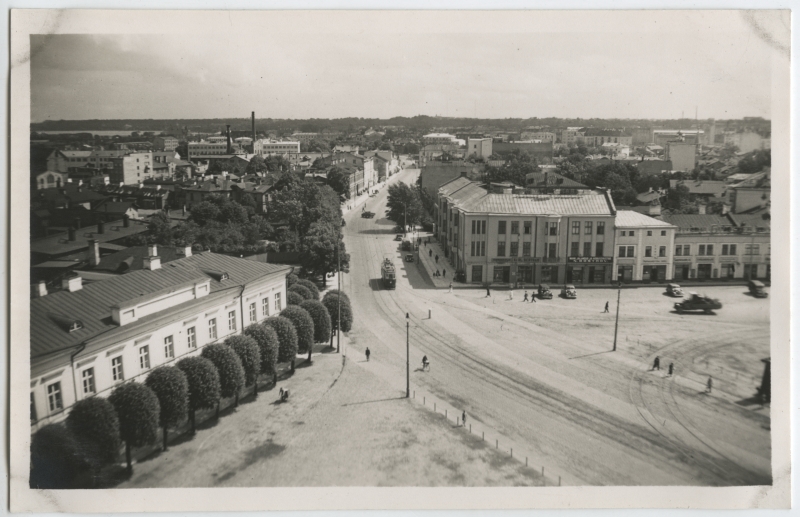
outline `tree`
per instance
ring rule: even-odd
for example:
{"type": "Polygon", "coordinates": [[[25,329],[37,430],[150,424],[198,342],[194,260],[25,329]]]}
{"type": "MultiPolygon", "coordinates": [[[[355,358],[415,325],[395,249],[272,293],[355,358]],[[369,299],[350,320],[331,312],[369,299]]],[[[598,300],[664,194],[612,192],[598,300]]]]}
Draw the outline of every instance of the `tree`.
{"type": "Polygon", "coordinates": [[[182,359],[176,365],[185,374],[189,389],[189,417],[191,424],[191,433],[195,434],[195,414],[196,410],[213,408],[220,399],[220,378],[216,367],[211,361],[203,357],[194,356],[182,359]]]}
{"type": "Polygon", "coordinates": [[[297,283],[299,279],[298,276],[293,273],[291,273],[286,276],[287,287],[290,287],[297,283]]]}
{"type": "Polygon", "coordinates": [[[388,195],[386,217],[400,226],[409,225],[415,225],[422,222],[424,214],[424,209],[417,190],[405,183],[399,182],[389,186],[388,191],[388,195]]]}
{"type": "Polygon", "coordinates": [[[251,158],[245,171],[248,174],[259,174],[267,172],[268,170],[265,160],[259,155],[257,154],[251,158]]]}
{"type": "Polygon", "coordinates": [[[339,332],[339,323],[341,320],[341,331],[348,332],[352,328],[353,318],[352,309],[349,300],[343,296],[341,298],[341,305],[339,303],[341,297],[337,294],[330,295],[329,292],[323,299],[322,303],[328,311],[331,319],[331,326],[332,330],[331,337],[331,348],[333,345],[333,331],[339,332]]]}
{"type": "Polygon", "coordinates": [[[297,294],[305,300],[312,299],[313,295],[311,291],[304,286],[297,283],[289,287],[288,291],[297,294]]]}
{"type": "Polygon", "coordinates": [[[312,295],[311,299],[319,301],[320,295],[319,289],[316,284],[312,281],[307,279],[299,279],[297,283],[308,289],[312,295]]]}
{"type": "Polygon", "coordinates": [[[335,166],[329,169],[326,175],[327,181],[327,185],[331,187],[339,196],[341,202],[343,202],[350,199],[351,191],[351,186],[350,175],[344,170],[335,166]]]}
{"type": "MultiPolygon", "coordinates": [[[[220,394],[221,398],[235,397],[235,406],[238,406],[238,401],[239,393],[244,384],[245,378],[245,374],[241,361],[232,348],[226,346],[221,343],[207,345],[202,349],[201,356],[211,361],[218,370],[220,382],[220,394]]],[[[219,400],[217,406],[217,418],[219,415],[219,400]]]]}
{"type": "Polygon", "coordinates": [[[277,370],[276,366],[278,359],[279,344],[278,337],[274,330],[271,326],[262,324],[252,324],[244,329],[243,334],[254,339],[259,347],[261,363],[259,372],[272,376],[274,385],[277,383],[277,370]]]}
{"type": "Polygon", "coordinates": [[[50,424],[40,429],[31,437],[31,468],[29,480],[29,486],[33,489],[64,489],[73,488],[78,477],[89,469],[89,464],[83,455],[78,440],[62,423],[50,424]]]}
{"type": "Polygon", "coordinates": [[[245,335],[235,335],[226,339],[225,344],[231,347],[240,359],[244,372],[244,386],[254,385],[254,397],[257,397],[257,381],[261,368],[260,350],[258,344],[252,337],[245,335]]]}
{"type": "Polygon", "coordinates": [[[299,305],[306,299],[303,296],[291,290],[287,291],[287,305],[299,305]]]}
{"type": "Polygon", "coordinates": [[[340,296],[344,299],[343,300],[350,304],[350,300],[348,295],[344,292],[337,289],[331,289],[326,292],[326,293],[324,298],[322,299],[326,298],[334,296],[340,296]]]}
{"type": "Polygon", "coordinates": [[[327,285],[327,274],[338,270],[339,265],[346,273],[349,269],[349,255],[345,251],[345,245],[343,241],[340,226],[322,222],[315,222],[301,241],[301,263],[305,269],[323,277],[323,284],[327,285]]]}
{"type": "Polygon", "coordinates": [[[294,326],[298,339],[298,351],[301,353],[308,351],[310,359],[314,341],[314,324],[313,320],[306,310],[297,305],[292,305],[286,307],[281,313],[282,316],[290,320],[294,326]]]}
{"type": "Polygon", "coordinates": [[[121,437],[125,444],[127,471],[132,474],[131,448],[155,443],[158,437],[160,406],[157,396],[151,389],[144,384],[133,382],[127,382],[116,387],[109,396],[109,400],[115,408],[119,419],[121,437]]]}
{"type": "Polygon", "coordinates": [[[106,398],[98,397],[91,397],[76,402],[66,420],[66,426],[79,443],[84,456],[96,472],[103,466],[115,462],[118,456],[120,447],[120,426],[118,417],[113,405],[106,398]]]}
{"type": "Polygon", "coordinates": [[[327,309],[321,302],[314,300],[305,300],[299,306],[307,311],[313,320],[314,326],[314,342],[321,343],[327,342],[331,334],[331,320],[330,315],[327,309]]]}
{"type": "Polygon", "coordinates": [[[298,336],[292,321],[280,315],[267,318],[263,323],[271,327],[275,332],[278,338],[279,347],[278,362],[291,362],[291,371],[294,372],[295,366],[295,361],[298,350],[298,336]]]}
{"type": "Polygon", "coordinates": [[[174,366],[162,366],[152,371],[145,380],[145,384],[153,391],[158,399],[160,407],[159,422],[162,429],[163,447],[164,452],[168,447],[168,428],[177,426],[186,418],[188,406],[188,382],[184,373],[178,368],[174,366]]]}

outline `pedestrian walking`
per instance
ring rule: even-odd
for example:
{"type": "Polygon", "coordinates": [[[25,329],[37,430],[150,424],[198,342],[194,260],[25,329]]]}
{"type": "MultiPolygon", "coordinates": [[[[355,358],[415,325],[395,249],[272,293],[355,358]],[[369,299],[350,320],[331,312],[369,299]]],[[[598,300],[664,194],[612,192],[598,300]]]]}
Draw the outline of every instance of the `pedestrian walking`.
{"type": "Polygon", "coordinates": [[[440,273],[438,269],[437,269],[434,276],[437,277],[441,276],[440,275],[440,273]]]}
{"type": "Polygon", "coordinates": [[[464,411],[462,411],[462,424],[465,428],[466,426],[466,418],[467,420],[466,412],[464,411]]]}
{"type": "Polygon", "coordinates": [[[369,348],[367,347],[365,351],[366,359],[368,361],[369,361],[371,353],[369,348]]]}
{"type": "Polygon", "coordinates": [[[435,256],[435,263],[438,264],[439,257],[437,253],[435,256]]]}
{"type": "Polygon", "coordinates": [[[526,290],[524,293],[523,303],[524,302],[528,302],[528,294],[526,290]]]}
{"type": "Polygon", "coordinates": [[[660,372],[660,358],[657,356],[656,355],[653,365],[652,370],[659,370],[660,372]]]}
{"type": "Polygon", "coordinates": [[[442,276],[446,278],[446,269],[443,268],[442,272],[443,270],[442,276]]]}
{"type": "Polygon", "coordinates": [[[452,281],[449,285],[449,292],[452,293],[452,281]]]}
{"type": "Polygon", "coordinates": [[[608,300],[605,304],[604,314],[605,313],[609,313],[609,304],[608,300]]]}
{"type": "Polygon", "coordinates": [[[536,303],[536,297],[534,293],[531,293],[531,298],[530,296],[531,303],[536,303]]]}
{"type": "Polygon", "coordinates": [[[433,253],[433,251],[431,248],[429,251],[429,257],[431,257],[433,253]]]}
{"type": "Polygon", "coordinates": [[[514,288],[510,289],[509,294],[509,300],[512,301],[513,301],[513,289],[514,288]]]}
{"type": "Polygon", "coordinates": [[[674,364],[671,362],[668,367],[668,375],[671,376],[673,375],[674,368],[674,364]]]}
{"type": "Polygon", "coordinates": [[[712,378],[709,376],[707,383],[707,387],[706,391],[707,393],[711,393],[712,391],[712,384],[713,386],[712,378]]]}
{"type": "Polygon", "coordinates": [[[489,286],[488,288],[487,286],[486,293],[486,297],[491,297],[490,290],[489,286]]]}

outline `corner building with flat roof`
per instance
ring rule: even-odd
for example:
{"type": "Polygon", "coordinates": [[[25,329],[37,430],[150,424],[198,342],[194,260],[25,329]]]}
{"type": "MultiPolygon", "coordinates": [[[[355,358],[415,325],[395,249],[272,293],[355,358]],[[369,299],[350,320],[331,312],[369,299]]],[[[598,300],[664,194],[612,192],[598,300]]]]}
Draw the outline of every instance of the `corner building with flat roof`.
{"type": "Polygon", "coordinates": [[[541,194],[508,183],[480,184],[461,176],[439,187],[435,215],[435,234],[445,251],[446,257],[463,280],[469,283],[483,284],[496,283],[513,285],[547,283],[558,284],[610,284],[612,279],[616,209],[608,190],[587,190],[572,194],[541,194]]]}

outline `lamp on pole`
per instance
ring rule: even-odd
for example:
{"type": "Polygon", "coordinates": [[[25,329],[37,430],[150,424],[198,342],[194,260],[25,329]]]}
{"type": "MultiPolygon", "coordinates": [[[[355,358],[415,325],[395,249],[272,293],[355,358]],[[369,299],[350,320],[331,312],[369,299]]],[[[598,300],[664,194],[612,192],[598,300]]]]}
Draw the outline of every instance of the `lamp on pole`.
{"type": "Polygon", "coordinates": [[[407,311],[406,315],[407,337],[407,383],[406,398],[410,398],[410,357],[409,336],[409,330],[410,326],[409,321],[409,314],[407,311]]]}
{"type": "Polygon", "coordinates": [[[614,340],[613,347],[612,351],[616,351],[617,345],[618,326],[619,318],[620,299],[621,291],[621,280],[618,285],[618,295],[616,315],[615,328],[614,340]]]}

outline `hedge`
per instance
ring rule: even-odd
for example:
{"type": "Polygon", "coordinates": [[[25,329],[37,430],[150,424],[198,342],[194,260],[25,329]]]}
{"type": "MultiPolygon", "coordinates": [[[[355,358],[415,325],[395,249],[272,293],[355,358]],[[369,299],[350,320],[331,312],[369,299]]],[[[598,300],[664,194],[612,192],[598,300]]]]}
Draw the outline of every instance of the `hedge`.
{"type": "Polygon", "coordinates": [[[158,398],[154,392],[144,384],[136,382],[127,382],[116,387],[109,396],[109,400],[116,409],[119,420],[121,437],[125,444],[127,467],[128,472],[132,472],[131,448],[155,443],[158,437],[160,408],[158,398]]]}
{"type": "Polygon", "coordinates": [[[185,374],[189,387],[188,407],[192,433],[195,434],[195,411],[202,409],[209,409],[214,407],[220,399],[220,378],[214,363],[203,357],[194,356],[182,359],[176,365],[185,374]]]}
{"type": "Polygon", "coordinates": [[[145,380],[145,384],[154,392],[159,401],[160,407],[159,422],[162,429],[163,450],[167,450],[168,436],[168,428],[177,426],[187,417],[189,388],[186,376],[182,370],[175,366],[162,366],[152,371],[145,380]]]}
{"type": "Polygon", "coordinates": [[[299,280],[298,276],[292,273],[290,273],[286,278],[287,288],[290,287],[295,284],[299,280]]]}
{"type": "Polygon", "coordinates": [[[296,357],[298,349],[298,337],[294,326],[291,320],[279,315],[270,317],[264,320],[264,324],[273,328],[278,338],[279,347],[278,362],[291,362],[291,369],[294,371],[296,357]]]}
{"type": "Polygon", "coordinates": [[[299,353],[309,352],[313,349],[314,339],[314,324],[313,320],[308,312],[299,306],[292,305],[285,308],[280,315],[290,320],[294,326],[298,337],[298,347],[299,353]]]}
{"type": "MultiPolygon", "coordinates": [[[[247,386],[255,384],[261,368],[260,350],[256,341],[251,337],[243,334],[232,336],[225,340],[225,344],[232,348],[239,358],[243,368],[245,380],[243,385],[247,386]]],[[[254,392],[257,393],[257,386],[254,392]]]]}
{"type": "Polygon", "coordinates": [[[323,343],[327,342],[331,334],[331,320],[330,315],[327,309],[321,302],[314,300],[306,300],[299,306],[308,312],[312,319],[314,324],[314,341],[318,343],[323,343]]]}
{"type": "Polygon", "coordinates": [[[311,280],[305,279],[301,279],[297,281],[297,285],[303,286],[311,292],[313,300],[319,301],[320,297],[320,292],[317,286],[311,280]]]}
{"type": "Polygon", "coordinates": [[[275,331],[271,326],[262,324],[254,324],[245,328],[243,332],[244,334],[253,338],[256,342],[259,348],[261,361],[260,372],[273,377],[273,381],[276,382],[279,345],[278,337],[275,331]]]}
{"type": "Polygon", "coordinates": [[[301,296],[304,300],[313,299],[313,293],[307,288],[298,283],[289,288],[288,292],[292,292],[297,294],[301,296]]]}
{"type": "Polygon", "coordinates": [[[306,299],[299,294],[293,291],[287,291],[287,305],[300,305],[306,299]]]}
{"type": "Polygon", "coordinates": [[[220,394],[222,398],[236,396],[236,404],[238,404],[238,396],[240,391],[244,385],[245,377],[244,369],[240,360],[233,349],[223,344],[216,343],[205,346],[202,350],[201,356],[211,361],[217,369],[220,381],[220,394]]]}
{"type": "Polygon", "coordinates": [[[40,429],[32,436],[31,445],[31,468],[29,480],[29,486],[33,489],[62,489],[75,488],[77,478],[89,470],[89,463],[82,453],[80,443],[64,424],[50,424],[40,429]]]}
{"type": "Polygon", "coordinates": [[[80,444],[84,457],[96,468],[115,462],[118,456],[121,444],[120,437],[120,425],[118,417],[113,405],[105,397],[91,397],[76,402],[66,420],[67,427],[80,444]]]}

